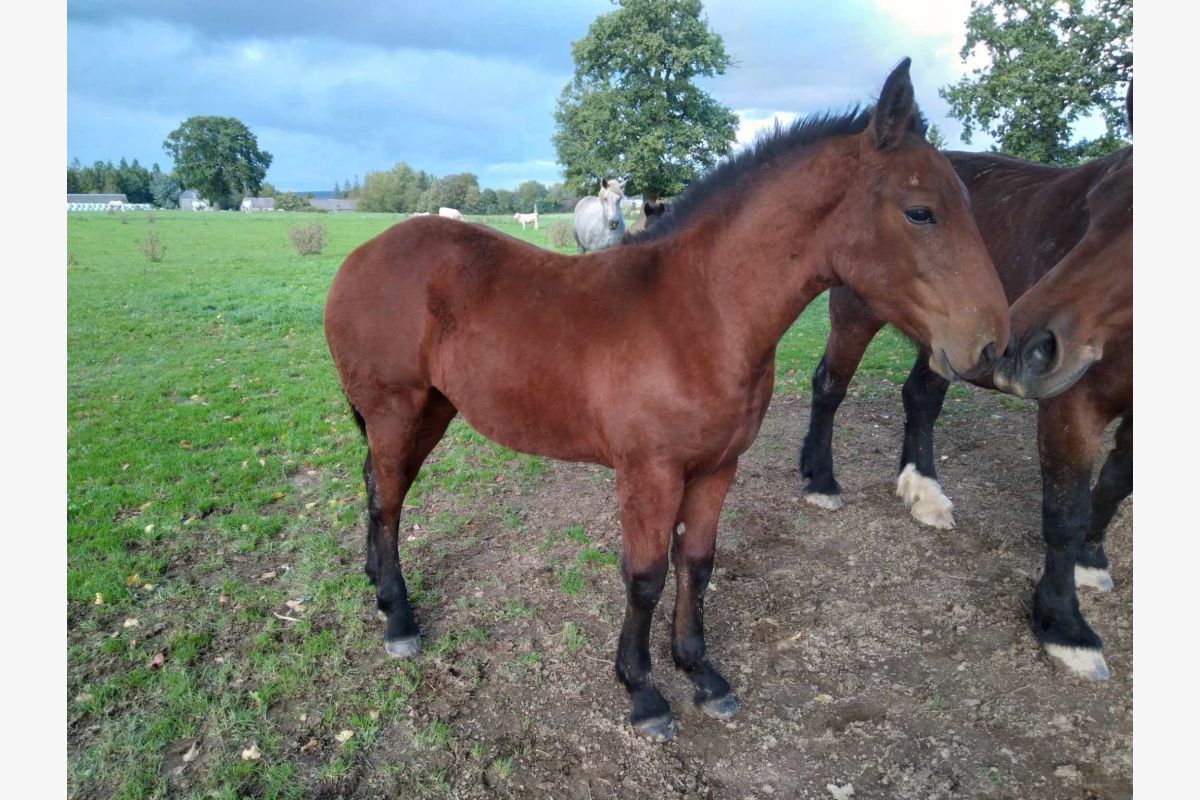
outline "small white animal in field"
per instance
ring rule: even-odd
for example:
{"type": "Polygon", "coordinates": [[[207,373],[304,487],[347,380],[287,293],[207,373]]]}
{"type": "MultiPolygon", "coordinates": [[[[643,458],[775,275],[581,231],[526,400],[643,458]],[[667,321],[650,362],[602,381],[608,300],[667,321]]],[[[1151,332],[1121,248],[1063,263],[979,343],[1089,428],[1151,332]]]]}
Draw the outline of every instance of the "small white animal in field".
{"type": "Polygon", "coordinates": [[[461,212],[456,209],[448,207],[439,207],[439,216],[460,220],[463,220],[463,216],[461,212]]]}
{"type": "Polygon", "coordinates": [[[430,212],[412,212],[409,217],[415,217],[426,216],[430,214],[430,212]]]}
{"type": "Polygon", "coordinates": [[[532,223],[536,231],[539,229],[539,217],[536,203],[532,214],[514,213],[513,218],[521,224],[523,230],[525,230],[528,223],[532,223]]]}

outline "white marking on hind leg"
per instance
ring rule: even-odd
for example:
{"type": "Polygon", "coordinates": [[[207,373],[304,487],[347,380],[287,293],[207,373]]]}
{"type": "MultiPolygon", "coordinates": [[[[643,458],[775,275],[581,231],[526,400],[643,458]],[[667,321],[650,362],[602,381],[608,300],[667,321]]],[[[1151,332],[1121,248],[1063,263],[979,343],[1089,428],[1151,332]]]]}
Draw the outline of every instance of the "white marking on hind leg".
{"type": "Polygon", "coordinates": [[[1074,573],[1076,587],[1089,587],[1105,592],[1113,591],[1114,584],[1110,574],[1107,569],[1089,567],[1076,565],[1074,573]]]}
{"type": "Polygon", "coordinates": [[[807,503],[814,505],[829,511],[836,511],[842,508],[844,504],[839,494],[804,493],[804,497],[807,503]]]}
{"type": "Polygon", "coordinates": [[[1068,670],[1073,673],[1094,682],[1105,681],[1109,679],[1110,673],[1102,654],[1099,649],[1068,646],[1046,642],[1043,646],[1047,654],[1068,670]]]}
{"type": "Polygon", "coordinates": [[[898,476],[896,494],[906,503],[915,519],[923,524],[945,530],[954,528],[955,524],[952,514],[953,503],[943,494],[938,481],[920,474],[917,470],[915,464],[909,463],[898,476]]]}

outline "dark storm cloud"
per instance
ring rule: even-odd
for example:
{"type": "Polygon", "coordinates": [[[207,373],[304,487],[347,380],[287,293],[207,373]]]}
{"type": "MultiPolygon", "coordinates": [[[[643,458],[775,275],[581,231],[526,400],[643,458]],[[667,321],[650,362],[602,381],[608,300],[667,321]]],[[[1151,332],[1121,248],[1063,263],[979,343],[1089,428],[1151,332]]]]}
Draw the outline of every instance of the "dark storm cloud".
{"type": "Polygon", "coordinates": [[[163,22],[199,33],[202,37],[220,40],[320,38],[352,45],[446,51],[509,58],[551,69],[567,70],[571,68],[569,41],[580,38],[597,15],[612,9],[609,4],[595,0],[576,2],[538,0],[516,3],[487,0],[455,0],[451,2],[331,2],[327,0],[291,0],[285,3],[208,0],[201,2],[165,2],[161,0],[73,0],[68,5],[68,26],[77,23],[106,25],[132,19],[163,22]]]}

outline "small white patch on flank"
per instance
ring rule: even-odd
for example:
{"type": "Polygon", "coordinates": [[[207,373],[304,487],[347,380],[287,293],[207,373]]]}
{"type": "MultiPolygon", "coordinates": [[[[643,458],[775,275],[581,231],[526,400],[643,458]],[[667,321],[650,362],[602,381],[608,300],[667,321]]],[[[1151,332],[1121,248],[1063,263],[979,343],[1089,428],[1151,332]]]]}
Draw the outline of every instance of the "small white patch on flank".
{"type": "Polygon", "coordinates": [[[1091,648],[1074,647],[1051,643],[1047,643],[1043,645],[1047,654],[1071,672],[1094,682],[1109,680],[1110,673],[1100,650],[1091,648]]]}
{"type": "Polygon", "coordinates": [[[804,493],[804,497],[807,503],[811,504],[829,511],[836,511],[842,508],[844,504],[839,494],[804,493]]]}
{"type": "Polygon", "coordinates": [[[684,522],[679,522],[674,530],[677,535],[682,535],[686,532],[686,527],[684,522]]]}
{"type": "Polygon", "coordinates": [[[917,470],[915,464],[909,463],[898,476],[896,493],[910,509],[912,515],[917,521],[929,526],[946,530],[954,528],[955,524],[952,514],[953,503],[942,492],[939,482],[920,474],[917,470]]]}
{"type": "Polygon", "coordinates": [[[1105,592],[1113,591],[1114,584],[1108,569],[1095,568],[1076,565],[1074,573],[1076,587],[1090,587],[1105,592]]]}

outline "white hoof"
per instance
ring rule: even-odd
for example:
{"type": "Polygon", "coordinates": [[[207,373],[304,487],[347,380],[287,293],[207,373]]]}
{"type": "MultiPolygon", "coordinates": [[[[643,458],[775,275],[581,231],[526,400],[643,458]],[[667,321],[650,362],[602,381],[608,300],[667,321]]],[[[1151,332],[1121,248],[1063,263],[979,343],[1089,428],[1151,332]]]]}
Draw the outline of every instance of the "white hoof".
{"type": "Polygon", "coordinates": [[[385,640],[385,648],[390,657],[403,659],[406,658],[414,658],[419,654],[420,648],[420,641],[419,636],[413,636],[404,638],[389,640],[385,640]]]}
{"type": "Polygon", "coordinates": [[[1076,565],[1074,574],[1076,587],[1090,587],[1103,592],[1113,591],[1114,584],[1108,569],[1087,567],[1076,565]]]}
{"type": "Polygon", "coordinates": [[[938,481],[924,476],[917,472],[915,464],[909,463],[897,478],[896,494],[905,502],[914,518],[922,524],[945,530],[954,529],[955,523],[952,514],[953,503],[943,494],[938,481]]]}
{"type": "Polygon", "coordinates": [[[1096,682],[1108,680],[1111,675],[1100,650],[1089,648],[1066,646],[1058,644],[1048,643],[1044,645],[1046,653],[1069,671],[1090,681],[1096,682]]]}
{"type": "Polygon", "coordinates": [[[807,503],[829,511],[836,511],[842,508],[844,504],[842,499],[839,494],[804,493],[804,497],[807,503]]]}

